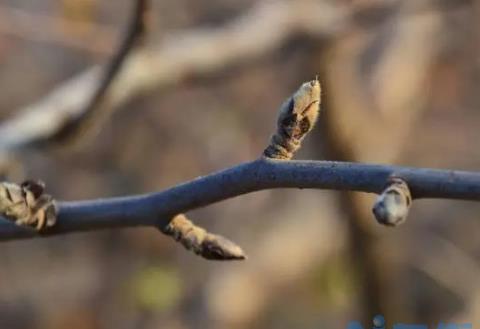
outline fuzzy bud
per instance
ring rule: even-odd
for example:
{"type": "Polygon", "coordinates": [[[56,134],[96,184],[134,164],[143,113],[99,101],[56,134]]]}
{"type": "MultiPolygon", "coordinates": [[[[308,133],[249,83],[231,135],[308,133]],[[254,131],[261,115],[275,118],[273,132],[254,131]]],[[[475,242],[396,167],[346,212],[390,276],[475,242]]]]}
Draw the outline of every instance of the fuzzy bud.
{"type": "Polygon", "coordinates": [[[372,210],[378,222],[381,224],[389,226],[396,226],[402,224],[406,220],[412,200],[410,191],[406,182],[399,178],[391,178],[383,192],[378,197],[374,205],[372,210]]]}
{"type": "Polygon", "coordinates": [[[294,153],[300,148],[302,141],[308,132],[312,130],[316,122],[320,109],[321,86],[318,80],[313,80],[303,84],[293,95],[282,104],[277,122],[277,128],[276,132],[271,138],[270,143],[263,153],[265,157],[270,158],[287,160],[292,158],[294,153]]]}

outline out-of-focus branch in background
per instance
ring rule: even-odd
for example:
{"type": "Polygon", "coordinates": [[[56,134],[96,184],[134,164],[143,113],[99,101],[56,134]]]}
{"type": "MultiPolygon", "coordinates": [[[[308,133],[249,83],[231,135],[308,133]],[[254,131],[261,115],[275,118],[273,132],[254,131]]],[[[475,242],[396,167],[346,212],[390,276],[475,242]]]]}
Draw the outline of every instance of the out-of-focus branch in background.
{"type": "MultiPolygon", "coordinates": [[[[135,95],[175,83],[188,75],[205,74],[227,67],[226,66],[260,57],[275,50],[291,36],[298,33],[305,33],[319,37],[337,33],[348,25],[348,15],[343,7],[322,2],[308,1],[295,2],[285,1],[261,2],[246,14],[223,27],[212,29],[196,29],[192,31],[178,32],[167,35],[159,45],[154,44],[132,51],[111,87],[106,100],[103,105],[115,108],[135,95]]],[[[101,67],[93,67],[63,83],[38,102],[17,111],[16,115],[0,124],[0,152],[11,151],[35,141],[51,137],[68,122],[74,118],[82,116],[83,112],[89,108],[88,104],[97,90],[98,83],[101,79],[101,67]]]]}
{"type": "Polygon", "coordinates": [[[114,55],[105,68],[103,75],[99,80],[95,90],[85,107],[81,112],[81,115],[70,120],[49,138],[55,142],[60,142],[70,144],[77,144],[84,143],[94,135],[108,117],[113,107],[104,106],[110,89],[114,80],[120,73],[127,58],[135,48],[141,42],[148,27],[150,4],[149,0],[136,0],[131,20],[125,32],[125,36],[114,55]]]}

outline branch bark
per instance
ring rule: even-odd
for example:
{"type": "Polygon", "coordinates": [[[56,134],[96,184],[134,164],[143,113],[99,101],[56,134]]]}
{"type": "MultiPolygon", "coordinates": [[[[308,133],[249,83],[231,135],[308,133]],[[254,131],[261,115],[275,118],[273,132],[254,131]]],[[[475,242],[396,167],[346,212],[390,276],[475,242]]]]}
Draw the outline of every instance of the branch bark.
{"type": "Polygon", "coordinates": [[[110,228],[145,226],[164,228],[176,214],[212,204],[233,197],[261,190],[277,188],[307,188],[356,191],[372,193],[381,193],[389,177],[393,176],[401,178],[408,183],[413,199],[428,198],[439,198],[458,199],[480,201],[480,173],[461,171],[429,169],[343,162],[319,161],[286,161],[261,158],[255,161],[246,163],[155,193],[140,195],[93,200],[57,203],[58,216],[56,225],[43,234],[5,221],[0,222],[0,241],[110,228]]]}

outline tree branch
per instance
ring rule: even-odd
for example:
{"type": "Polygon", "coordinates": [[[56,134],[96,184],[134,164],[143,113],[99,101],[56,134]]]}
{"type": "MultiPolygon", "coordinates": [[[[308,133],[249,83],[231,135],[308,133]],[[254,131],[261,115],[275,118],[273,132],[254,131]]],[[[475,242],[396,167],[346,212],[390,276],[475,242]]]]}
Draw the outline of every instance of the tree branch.
{"type": "Polygon", "coordinates": [[[132,16],[125,32],[125,35],[117,50],[105,68],[103,75],[97,84],[96,89],[79,116],[73,118],[46,140],[51,141],[73,144],[85,143],[87,139],[85,135],[93,136],[106,119],[111,111],[110,107],[104,104],[114,80],[118,75],[122,68],[128,56],[143,38],[147,29],[148,21],[148,16],[150,7],[149,0],[136,0],[132,16]]]}
{"type": "MultiPolygon", "coordinates": [[[[110,88],[107,107],[114,108],[137,94],[176,83],[186,75],[197,74],[205,74],[222,69],[232,64],[258,58],[278,48],[294,34],[306,34],[314,36],[327,36],[342,30],[348,25],[348,15],[344,7],[327,3],[308,1],[262,1],[248,12],[224,27],[216,28],[202,28],[172,33],[166,36],[160,45],[152,45],[134,49],[128,57],[121,71],[110,88]]],[[[19,114],[0,123],[0,154],[10,151],[14,151],[34,141],[47,138],[54,134],[73,118],[81,116],[88,108],[88,102],[94,95],[102,73],[100,66],[95,66],[62,83],[39,101],[15,112],[19,114]]]]}
{"type": "Polygon", "coordinates": [[[401,178],[408,183],[413,199],[426,198],[442,198],[480,201],[480,173],[460,171],[402,167],[382,165],[324,161],[290,161],[266,159],[262,158],[202,177],[157,193],[104,199],[57,203],[58,213],[57,224],[45,233],[18,226],[6,221],[0,222],[0,241],[110,228],[145,226],[161,228],[167,226],[174,215],[218,202],[233,197],[261,190],[277,188],[307,188],[358,191],[372,193],[381,193],[389,177],[393,176],[401,178]]]}
{"type": "Polygon", "coordinates": [[[209,233],[194,224],[180,213],[240,195],[260,190],[276,188],[313,188],[381,193],[386,183],[390,184],[379,202],[388,201],[382,206],[393,218],[398,214],[390,205],[396,205],[396,198],[390,192],[398,192],[399,186],[391,186],[393,177],[409,194],[405,197],[409,206],[412,198],[448,198],[472,200],[480,200],[480,173],[427,169],[418,169],[381,165],[320,161],[290,161],[306,136],[314,126],[320,110],[321,87],[317,79],[302,84],[298,90],[284,102],[280,108],[276,130],[261,158],[255,161],[243,164],[173,187],[162,192],[134,196],[71,202],[56,202],[48,195],[44,193],[43,184],[30,181],[18,186],[11,183],[2,183],[0,202],[1,206],[0,213],[17,226],[5,221],[0,223],[0,241],[108,228],[135,226],[152,226],[173,237],[187,248],[208,259],[228,260],[246,258],[241,248],[223,237],[209,233]],[[34,231],[31,226],[39,228],[34,231]]]}

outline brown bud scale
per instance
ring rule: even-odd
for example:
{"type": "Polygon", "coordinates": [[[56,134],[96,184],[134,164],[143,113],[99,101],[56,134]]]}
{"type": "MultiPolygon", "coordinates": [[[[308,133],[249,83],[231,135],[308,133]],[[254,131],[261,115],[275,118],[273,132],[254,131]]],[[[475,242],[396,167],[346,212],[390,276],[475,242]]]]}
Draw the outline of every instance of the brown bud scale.
{"type": "Polygon", "coordinates": [[[177,241],[181,243],[187,250],[191,250],[196,254],[201,256],[206,259],[213,260],[242,260],[246,259],[246,256],[241,248],[231,241],[222,236],[210,233],[188,220],[186,216],[181,213],[173,218],[166,228],[162,229],[164,233],[171,236],[177,241]]]}
{"type": "Polygon", "coordinates": [[[269,146],[264,151],[263,155],[268,158],[281,159],[287,160],[292,158],[294,153],[301,147],[301,143],[308,132],[312,130],[316,122],[319,112],[320,99],[321,95],[321,88],[318,79],[305,83],[286,101],[281,106],[277,123],[277,130],[271,138],[269,146]]]}

